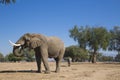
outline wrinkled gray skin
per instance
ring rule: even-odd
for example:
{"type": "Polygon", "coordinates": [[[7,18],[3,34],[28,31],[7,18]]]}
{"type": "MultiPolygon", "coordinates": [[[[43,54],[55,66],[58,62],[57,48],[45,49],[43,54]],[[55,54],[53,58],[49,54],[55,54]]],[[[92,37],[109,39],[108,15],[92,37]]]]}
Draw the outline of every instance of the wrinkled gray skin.
{"type": "Polygon", "coordinates": [[[19,46],[14,46],[13,50],[13,54],[20,57],[21,56],[23,55],[22,51],[24,51],[22,50],[26,48],[33,49],[34,49],[35,53],[36,60],[38,69],[38,72],[41,72],[41,62],[42,60],[46,71],[44,72],[46,73],[50,73],[50,69],[48,63],[48,57],[50,58],[54,58],[56,62],[56,71],[54,72],[59,72],[60,70],[60,63],[63,57],[65,49],[64,46],[64,44],[59,38],[55,37],[47,37],[43,35],[39,34],[33,34],[27,33],[23,35],[16,43],[17,44],[21,44],[21,46],[17,47],[19,46]]]}

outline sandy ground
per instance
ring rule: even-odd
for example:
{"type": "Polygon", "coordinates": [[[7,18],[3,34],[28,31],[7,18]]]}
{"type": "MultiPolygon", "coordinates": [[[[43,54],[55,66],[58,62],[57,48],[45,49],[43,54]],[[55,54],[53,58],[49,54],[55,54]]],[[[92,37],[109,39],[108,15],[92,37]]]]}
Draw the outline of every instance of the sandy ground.
{"type": "Polygon", "coordinates": [[[100,63],[95,64],[87,63],[72,63],[71,67],[68,67],[66,62],[63,62],[61,65],[61,69],[60,73],[56,73],[54,72],[55,68],[55,63],[53,62],[49,62],[50,67],[51,71],[51,73],[49,74],[44,74],[44,67],[42,65],[42,70],[43,72],[41,73],[37,73],[35,72],[37,68],[36,67],[36,63],[34,62],[26,63],[28,62],[22,62],[18,63],[0,63],[0,80],[120,80],[120,64],[114,63],[116,64],[110,63],[112,64],[100,63]]]}

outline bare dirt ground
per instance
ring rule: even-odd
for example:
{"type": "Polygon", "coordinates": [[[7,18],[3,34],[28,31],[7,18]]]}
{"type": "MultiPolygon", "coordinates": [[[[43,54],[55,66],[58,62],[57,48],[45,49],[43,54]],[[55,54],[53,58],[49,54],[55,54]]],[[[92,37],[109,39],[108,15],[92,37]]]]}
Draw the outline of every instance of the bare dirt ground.
{"type": "Polygon", "coordinates": [[[26,63],[28,62],[21,62],[19,63],[0,63],[0,80],[120,80],[120,64],[116,63],[108,63],[110,64],[102,63],[98,63],[94,64],[88,63],[72,63],[71,67],[68,67],[66,62],[63,62],[61,65],[61,69],[60,73],[56,73],[54,72],[55,68],[55,62],[49,62],[50,67],[51,71],[51,73],[49,74],[44,74],[44,67],[42,65],[42,70],[43,72],[41,73],[37,73],[35,72],[37,68],[36,67],[36,63],[34,62],[26,63]]]}

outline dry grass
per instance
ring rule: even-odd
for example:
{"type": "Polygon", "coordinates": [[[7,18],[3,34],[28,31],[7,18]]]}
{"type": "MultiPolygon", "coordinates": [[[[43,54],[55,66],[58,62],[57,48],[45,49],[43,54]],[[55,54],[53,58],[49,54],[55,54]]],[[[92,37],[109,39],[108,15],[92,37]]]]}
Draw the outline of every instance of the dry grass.
{"type": "Polygon", "coordinates": [[[62,63],[61,65],[61,69],[60,73],[56,73],[54,72],[55,68],[55,63],[53,62],[49,62],[50,67],[51,71],[51,73],[49,74],[44,74],[44,69],[43,65],[42,68],[43,72],[41,73],[36,73],[36,63],[34,62],[26,63],[28,62],[22,62],[20,63],[0,63],[0,80],[120,80],[120,64],[111,64],[99,63],[95,64],[87,63],[72,63],[72,66],[70,67],[68,67],[66,62],[62,63]]]}

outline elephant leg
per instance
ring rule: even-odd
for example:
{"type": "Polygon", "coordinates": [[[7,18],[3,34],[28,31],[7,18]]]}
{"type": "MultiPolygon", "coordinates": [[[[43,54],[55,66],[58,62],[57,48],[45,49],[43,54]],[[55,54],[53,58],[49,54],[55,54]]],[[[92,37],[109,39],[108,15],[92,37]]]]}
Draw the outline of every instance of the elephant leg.
{"type": "Polygon", "coordinates": [[[48,63],[48,54],[47,50],[42,50],[41,48],[41,55],[44,66],[46,71],[44,72],[47,74],[51,73],[50,72],[50,69],[48,63]]]}
{"type": "Polygon", "coordinates": [[[36,60],[37,64],[38,71],[37,72],[41,73],[42,72],[41,69],[41,57],[40,53],[35,53],[36,60]]]}
{"type": "Polygon", "coordinates": [[[46,71],[44,72],[48,74],[50,73],[50,71],[48,63],[48,58],[42,58],[43,63],[46,71]]]}
{"type": "Polygon", "coordinates": [[[55,72],[60,72],[60,63],[63,58],[64,53],[64,49],[62,50],[61,50],[58,57],[56,58],[54,58],[56,62],[56,68],[55,72]]]}
{"type": "Polygon", "coordinates": [[[56,62],[56,68],[55,72],[59,72],[60,70],[60,61],[58,57],[56,58],[54,58],[56,62]]]}

